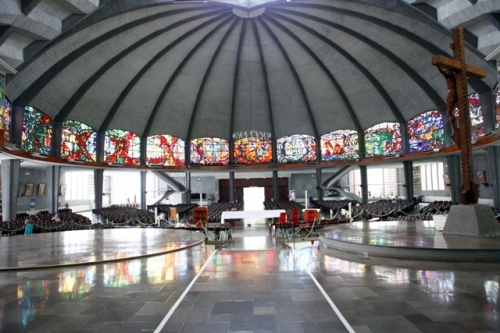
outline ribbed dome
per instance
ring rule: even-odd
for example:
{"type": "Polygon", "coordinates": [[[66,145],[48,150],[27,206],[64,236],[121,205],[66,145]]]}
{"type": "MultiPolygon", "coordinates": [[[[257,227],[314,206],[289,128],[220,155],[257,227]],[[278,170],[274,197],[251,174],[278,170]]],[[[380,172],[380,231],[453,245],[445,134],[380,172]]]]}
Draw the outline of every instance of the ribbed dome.
{"type": "MultiPolygon", "coordinates": [[[[122,0],[113,1],[97,10],[47,45],[41,52],[22,64],[7,86],[8,96],[15,104],[35,106],[57,121],[69,119],[81,121],[98,130],[119,129],[131,131],[143,137],[156,134],[170,134],[186,140],[207,136],[230,139],[233,132],[254,130],[271,133],[274,138],[295,134],[308,134],[316,137],[340,129],[362,130],[384,121],[404,123],[419,113],[433,109],[445,109],[444,99],[447,91],[443,78],[431,63],[431,57],[436,54],[452,55],[447,46],[451,39],[450,31],[405,2],[393,0],[379,1],[343,0],[274,1],[250,8],[215,2],[202,3],[122,0]]],[[[470,81],[470,91],[482,92],[491,88],[497,80],[495,67],[483,60],[483,56],[469,46],[466,56],[469,64],[487,69],[487,79],[470,81]]]]}

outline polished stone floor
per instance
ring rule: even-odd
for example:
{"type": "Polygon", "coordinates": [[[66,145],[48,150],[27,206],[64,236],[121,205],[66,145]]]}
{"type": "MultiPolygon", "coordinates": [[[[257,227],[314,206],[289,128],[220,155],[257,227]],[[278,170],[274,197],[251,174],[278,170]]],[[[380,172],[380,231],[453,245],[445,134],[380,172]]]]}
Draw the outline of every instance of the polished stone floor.
{"type": "Polygon", "coordinates": [[[161,332],[215,332],[219,333],[280,332],[298,333],[345,332],[372,333],[402,332],[447,333],[500,332],[499,301],[500,265],[496,263],[452,263],[374,258],[319,248],[309,242],[291,242],[284,244],[268,236],[267,226],[254,225],[233,230],[233,242],[221,247],[203,244],[182,251],[141,259],[74,267],[0,273],[0,332],[94,332],[98,333],[161,332]]]}
{"type": "Polygon", "coordinates": [[[23,268],[23,269],[84,264],[120,260],[128,258],[135,258],[176,251],[198,244],[204,240],[203,235],[179,230],[172,230],[149,228],[124,228],[120,229],[88,230],[42,233],[0,238],[0,270],[23,268]]]}

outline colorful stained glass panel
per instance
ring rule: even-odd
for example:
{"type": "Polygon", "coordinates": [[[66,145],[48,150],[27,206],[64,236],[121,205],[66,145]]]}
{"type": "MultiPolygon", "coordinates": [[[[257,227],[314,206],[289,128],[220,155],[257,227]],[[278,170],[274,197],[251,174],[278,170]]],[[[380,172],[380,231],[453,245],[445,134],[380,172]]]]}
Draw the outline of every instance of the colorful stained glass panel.
{"type": "Polygon", "coordinates": [[[272,162],[272,144],[271,140],[260,138],[244,138],[234,141],[234,162],[241,164],[251,164],[268,163],[272,162]]]}
{"type": "Polygon", "coordinates": [[[433,110],[418,115],[408,122],[409,144],[410,152],[424,151],[436,148],[444,147],[444,137],[443,120],[441,112],[437,110],[433,110]]]}
{"type": "Polygon", "coordinates": [[[292,135],[277,140],[277,157],[279,163],[288,163],[299,162],[316,161],[316,143],[313,136],[308,135],[292,135]]]}
{"type": "Polygon", "coordinates": [[[65,120],[62,125],[61,159],[72,159],[76,161],[96,162],[96,146],[97,134],[94,129],[83,123],[73,120],[65,120]]]}
{"type": "Polygon", "coordinates": [[[358,135],[356,131],[352,130],[338,130],[333,132],[325,134],[321,137],[321,141],[322,161],[328,161],[342,159],[354,159],[359,158],[358,151],[358,135]]]}
{"type": "Polygon", "coordinates": [[[9,141],[10,134],[11,114],[12,111],[10,102],[5,98],[4,101],[3,105],[0,109],[1,114],[2,118],[2,128],[4,131],[4,138],[5,142],[9,141]]]}
{"type": "Polygon", "coordinates": [[[176,137],[168,135],[157,135],[148,137],[147,144],[146,160],[148,165],[171,166],[181,166],[185,164],[185,141],[176,137]]]}
{"type": "Polygon", "coordinates": [[[30,106],[25,106],[24,116],[22,138],[22,150],[29,152],[38,152],[44,154],[50,155],[51,150],[52,132],[52,121],[48,116],[30,106]]]}
{"type": "MultiPolygon", "coordinates": [[[[485,135],[483,115],[482,116],[482,111],[480,98],[478,93],[471,93],[468,98],[469,104],[469,110],[471,125],[471,138],[475,140],[485,135]]],[[[455,108],[455,115],[457,119],[457,125],[459,125],[459,112],[458,108],[455,108]]]]}
{"type": "Polygon", "coordinates": [[[397,123],[391,123],[387,122],[385,123],[380,123],[365,130],[365,142],[366,156],[390,155],[402,153],[400,125],[397,123]]]}
{"type": "Polygon", "coordinates": [[[229,145],[227,140],[216,138],[209,137],[200,138],[191,140],[190,145],[190,164],[209,165],[227,165],[229,162],[229,145]]]}
{"type": "Polygon", "coordinates": [[[104,146],[105,162],[112,163],[134,165],[140,165],[140,138],[135,134],[131,132],[122,130],[107,130],[105,133],[105,141],[104,146]]]}

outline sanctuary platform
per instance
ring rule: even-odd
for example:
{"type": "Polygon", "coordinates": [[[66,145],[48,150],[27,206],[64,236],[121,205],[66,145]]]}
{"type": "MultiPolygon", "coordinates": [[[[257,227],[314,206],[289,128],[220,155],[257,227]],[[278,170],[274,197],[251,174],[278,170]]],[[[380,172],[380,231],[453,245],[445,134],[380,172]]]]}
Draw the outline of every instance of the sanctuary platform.
{"type": "Polygon", "coordinates": [[[122,228],[118,229],[87,230],[56,232],[6,237],[0,239],[0,271],[48,268],[83,265],[140,258],[174,252],[198,245],[205,240],[205,235],[200,233],[181,230],[146,228],[122,228]]]}
{"type": "Polygon", "coordinates": [[[402,221],[390,222],[355,222],[326,228],[319,231],[320,247],[333,249],[370,256],[375,256],[408,259],[454,261],[500,261],[500,237],[490,237],[482,238],[463,236],[445,235],[434,227],[434,222],[429,221],[406,222],[402,221]]]}

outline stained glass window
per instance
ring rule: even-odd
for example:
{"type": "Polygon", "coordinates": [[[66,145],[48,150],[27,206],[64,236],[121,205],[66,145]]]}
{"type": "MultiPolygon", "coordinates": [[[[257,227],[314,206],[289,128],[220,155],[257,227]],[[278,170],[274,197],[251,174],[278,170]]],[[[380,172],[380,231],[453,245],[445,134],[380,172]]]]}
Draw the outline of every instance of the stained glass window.
{"type": "Polygon", "coordinates": [[[190,157],[191,164],[210,165],[227,165],[229,161],[229,145],[227,140],[216,138],[209,137],[200,138],[191,140],[190,144],[190,148],[191,152],[190,157]]]}
{"type": "Polygon", "coordinates": [[[306,135],[292,135],[277,140],[277,157],[279,163],[302,162],[312,161],[316,160],[316,143],[313,136],[306,135]]]}
{"type": "Polygon", "coordinates": [[[25,106],[22,136],[22,150],[29,152],[37,152],[49,155],[51,151],[52,129],[51,119],[47,115],[29,106],[25,106]]]}
{"type": "Polygon", "coordinates": [[[428,111],[416,116],[408,122],[409,144],[410,152],[423,151],[443,147],[444,145],[444,139],[443,120],[441,112],[437,110],[428,111]]]}
{"type": "Polygon", "coordinates": [[[365,130],[365,142],[366,156],[389,155],[396,154],[400,154],[402,150],[401,141],[400,123],[380,123],[365,130]]]}
{"type": "Polygon", "coordinates": [[[329,161],[339,159],[355,159],[359,157],[358,152],[358,135],[356,131],[352,130],[339,130],[326,134],[321,137],[321,141],[322,161],[329,161]]]}
{"type": "Polygon", "coordinates": [[[107,130],[105,133],[104,152],[105,162],[110,163],[140,165],[140,138],[135,134],[131,132],[122,130],[107,130]]]}
{"type": "Polygon", "coordinates": [[[4,138],[5,142],[9,142],[10,133],[11,115],[11,111],[12,111],[10,102],[5,98],[3,104],[0,109],[2,120],[2,127],[4,131],[4,138]]]}
{"type": "Polygon", "coordinates": [[[255,138],[251,137],[249,138],[244,138],[234,141],[234,162],[242,164],[251,164],[268,163],[272,162],[272,144],[271,140],[266,139],[262,138],[255,138]]]}
{"type": "Polygon", "coordinates": [[[87,161],[89,162],[96,161],[96,144],[97,134],[94,129],[83,123],[73,120],[65,120],[62,125],[61,159],[72,159],[78,161],[87,161]]]}
{"type": "MultiPolygon", "coordinates": [[[[478,92],[470,94],[468,99],[469,103],[469,111],[471,123],[471,139],[477,139],[485,135],[484,125],[481,104],[480,98],[478,92]]],[[[459,124],[459,112],[458,108],[455,108],[455,115],[457,119],[457,124],[459,124]]]]}
{"type": "Polygon", "coordinates": [[[173,166],[181,166],[185,164],[185,141],[176,137],[168,135],[157,135],[148,137],[147,144],[146,160],[148,165],[173,166]]]}

